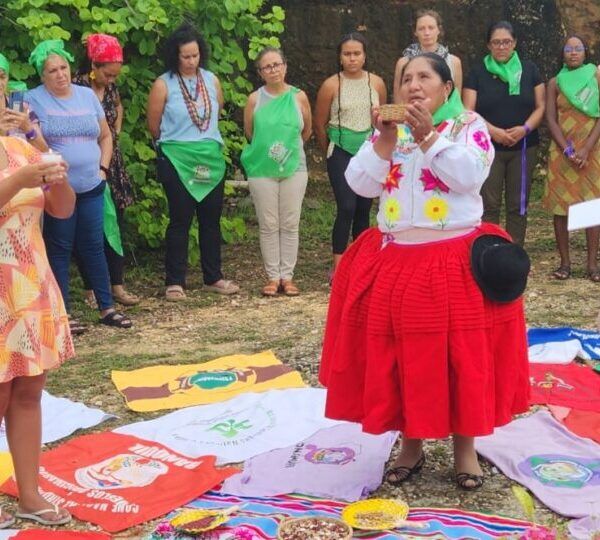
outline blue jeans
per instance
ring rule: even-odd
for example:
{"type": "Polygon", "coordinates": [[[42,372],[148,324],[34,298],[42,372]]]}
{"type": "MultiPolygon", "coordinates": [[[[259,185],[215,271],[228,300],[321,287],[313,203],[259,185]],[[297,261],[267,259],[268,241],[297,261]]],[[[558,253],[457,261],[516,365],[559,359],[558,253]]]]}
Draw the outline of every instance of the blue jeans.
{"type": "Polygon", "coordinates": [[[113,307],[114,303],[110,287],[110,282],[106,258],[104,253],[103,212],[104,200],[103,195],[106,184],[103,180],[99,185],[87,192],[76,194],[75,208],[72,216],[66,219],[57,219],[46,213],[44,217],[43,234],[50,265],[61,290],[66,307],[69,309],[69,270],[72,253],[75,247],[79,254],[85,271],[98,303],[99,309],[103,310],[113,307]]]}

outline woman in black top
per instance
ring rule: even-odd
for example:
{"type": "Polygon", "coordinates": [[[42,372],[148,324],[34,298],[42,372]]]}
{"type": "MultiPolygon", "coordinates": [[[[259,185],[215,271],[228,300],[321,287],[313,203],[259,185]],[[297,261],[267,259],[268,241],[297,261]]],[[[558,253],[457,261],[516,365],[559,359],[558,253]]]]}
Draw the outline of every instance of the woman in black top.
{"type": "Polygon", "coordinates": [[[526,213],[532,174],[536,162],[539,139],[537,129],[543,118],[545,106],[545,88],[538,69],[534,63],[528,60],[521,60],[515,50],[516,40],[512,25],[504,20],[489,27],[487,38],[487,45],[490,52],[482,61],[471,70],[465,82],[462,96],[465,107],[476,111],[486,120],[496,152],[495,158],[489,176],[481,190],[484,206],[483,220],[498,224],[503,197],[506,205],[506,229],[516,243],[524,244],[527,221],[526,213]]]}

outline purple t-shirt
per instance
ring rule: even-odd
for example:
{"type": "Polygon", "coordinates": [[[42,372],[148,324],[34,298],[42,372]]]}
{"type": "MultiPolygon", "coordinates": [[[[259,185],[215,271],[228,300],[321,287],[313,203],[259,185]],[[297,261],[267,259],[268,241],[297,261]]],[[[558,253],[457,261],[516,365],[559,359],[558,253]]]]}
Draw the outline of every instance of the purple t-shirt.
{"type": "Polygon", "coordinates": [[[100,120],[106,117],[97,97],[91,89],[73,84],[71,97],[59,98],[49,93],[43,84],[26,93],[25,100],[39,118],[43,135],[52,150],[61,154],[69,166],[68,176],[69,182],[76,193],[83,193],[92,190],[102,181],[100,177],[100,148],[98,142],[100,131],[100,120]]]}

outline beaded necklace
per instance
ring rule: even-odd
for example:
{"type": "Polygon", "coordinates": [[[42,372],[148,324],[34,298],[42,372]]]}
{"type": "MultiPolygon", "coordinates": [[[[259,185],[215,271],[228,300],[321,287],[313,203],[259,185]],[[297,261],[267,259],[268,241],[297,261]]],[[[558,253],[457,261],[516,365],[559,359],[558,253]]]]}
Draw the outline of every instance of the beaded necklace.
{"type": "Polygon", "coordinates": [[[209,128],[212,111],[210,97],[205,83],[200,70],[198,70],[197,75],[195,93],[193,98],[179,71],[177,74],[178,81],[185,104],[191,119],[194,124],[202,133],[209,128]],[[198,111],[198,101],[199,97],[203,106],[203,113],[201,116],[198,111]]]}

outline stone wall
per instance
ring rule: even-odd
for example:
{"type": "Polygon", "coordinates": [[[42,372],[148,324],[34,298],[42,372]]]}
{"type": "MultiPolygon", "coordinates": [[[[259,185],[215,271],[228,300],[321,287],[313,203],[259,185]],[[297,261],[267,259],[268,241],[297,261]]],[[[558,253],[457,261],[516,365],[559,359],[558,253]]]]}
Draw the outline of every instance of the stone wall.
{"type": "Polygon", "coordinates": [[[566,32],[576,32],[590,41],[593,59],[600,64],[600,0],[433,0],[429,2],[414,0],[273,0],[286,10],[286,31],[281,41],[288,59],[288,81],[305,89],[313,99],[321,82],[337,69],[336,45],[343,34],[357,30],[364,33],[369,42],[368,57],[369,69],[381,75],[391,89],[394,66],[404,47],[413,41],[412,34],[413,16],[417,9],[425,7],[436,9],[442,15],[446,34],[444,41],[453,53],[461,58],[465,75],[474,62],[486,55],[485,34],[489,24],[502,19],[512,21],[519,39],[518,48],[519,52],[537,63],[545,78],[555,74],[559,66],[560,50],[566,32]]]}

